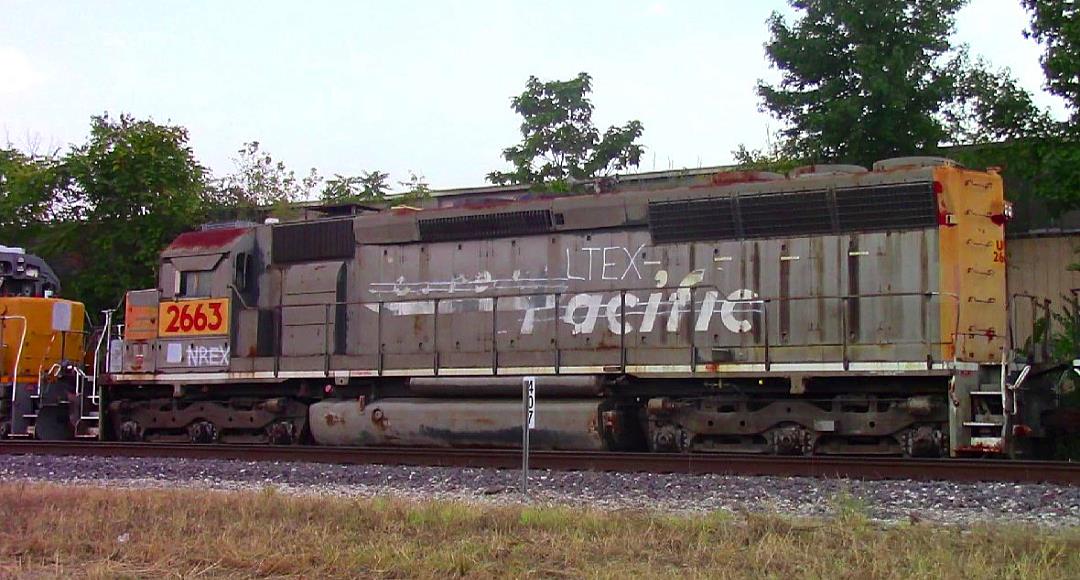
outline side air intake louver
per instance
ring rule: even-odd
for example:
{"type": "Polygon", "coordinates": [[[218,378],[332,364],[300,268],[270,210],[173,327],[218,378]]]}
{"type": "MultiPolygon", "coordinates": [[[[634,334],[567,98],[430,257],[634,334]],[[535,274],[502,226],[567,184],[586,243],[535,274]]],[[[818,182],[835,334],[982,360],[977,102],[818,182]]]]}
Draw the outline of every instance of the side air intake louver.
{"type": "Polygon", "coordinates": [[[937,223],[937,205],[932,183],[922,182],[791,193],[776,193],[676,200],[652,201],[648,207],[649,230],[655,243],[674,243],[701,240],[717,240],[774,237],[790,237],[870,231],[910,230],[935,227],[937,223]]]}
{"type": "Polygon", "coordinates": [[[338,220],[286,225],[279,225],[272,228],[272,262],[276,264],[345,259],[353,257],[356,245],[352,220],[338,220]]]}
{"type": "Polygon", "coordinates": [[[424,219],[419,220],[420,240],[425,241],[437,241],[458,240],[482,237],[503,237],[546,233],[552,230],[553,223],[551,210],[529,210],[523,211],[424,219]]]}
{"type": "Polygon", "coordinates": [[[742,221],[745,237],[784,237],[830,233],[833,229],[825,190],[801,193],[748,196],[740,199],[742,221]]]}
{"type": "Polygon", "coordinates": [[[648,219],[650,232],[655,243],[674,243],[694,240],[711,239],[729,239],[738,237],[735,223],[732,199],[727,197],[649,202],[648,219]]]}
{"type": "Polygon", "coordinates": [[[840,231],[845,232],[883,230],[914,229],[933,227],[937,224],[937,205],[931,182],[845,189],[835,191],[840,231]]]}

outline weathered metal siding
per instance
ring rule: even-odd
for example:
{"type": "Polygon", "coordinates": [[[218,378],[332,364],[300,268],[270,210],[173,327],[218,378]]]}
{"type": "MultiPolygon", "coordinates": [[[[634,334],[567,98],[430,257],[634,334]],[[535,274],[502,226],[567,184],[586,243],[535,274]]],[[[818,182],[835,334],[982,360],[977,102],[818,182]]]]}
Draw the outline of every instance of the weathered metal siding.
{"type": "Polygon", "coordinates": [[[926,295],[937,291],[937,229],[812,237],[652,245],[647,231],[637,229],[496,239],[385,246],[361,246],[351,269],[348,300],[384,303],[349,306],[347,353],[361,355],[383,349],[385,369],[432,367],[438,349],[440,369],[492,367],[492,341],[497,344],[499,367],[596,367],[706,363],[764,362],[767,342],[770,362],[841,362],[846,354],[851,361],[925,361],[928,354],[940,361],[938,299],[926,295]]]}
{"type": "MultiPolygon", "coordinates": [[[[941,227],[921,213],[891,231],[853,231],[849,228],[885,229],[889,212],[907,211],[902,203],[891,203],[880,217],[864,206],[834,205],[840,194],[891,191],[924,205],[938,188],[931,169],[741,184],[721,188],[541,200],[493,210],[463,209],[446,212],[390,212],[351,219],[355,254],[340,260],[281,263],[268,254],[276,225],[255,227],[259,265],[257,303],[236,309],[239,334],[233,371],[356,371],[368,375],[492,374],[628,372],[632,374],[757,373],[785,364],[784,373],[849,371],[849,363],[905,363],[913,373],[952,359],[954,335],[981,333],[980,346],[993,347],[1004,326],[996,323],[1001,301],[972,292],[968,279],[981,273],[985,241],[960,232],[989,230],[1001,190],[987,190],[976,205],[965,202],[974,173],[946,168],[941,179],[954,181],[937,200],[941,212],[953,212],[961,227],[941,227]],[[756,195],[784,193],[829,204],[827,212],[817,206],[812,231],[831,227],[834,234],[798,234],[800,216],[741,211],[725,238],[661,244],[654,239],[654,217],[663,217],[668,233],[677,232],[679,221],[697,214],[676,208],[663,216],[652,216],[653,204],[726,198],[736,207],[756,195]],[[475,215],[497,224],[506,237],[493,238],[478,230],[473,239],[460,239],[475,215]],[[750,226],[784,236],[740,238],[750,226]],[[552,230],[542,234],[508,235],[520,228],[552,230]],[[960,329],[960,313],[987,312],[994,316],[970,315],[960,329]],[[522,212],[545,217],[541,221],[517,219],[522,212]],[[983,318],[996,320],[984,330],[983,318]]],[[[864,372],[890,372],[889,367],[863,365],[864,372]]],[[[231,275],[231,263],[219,265],[221,280],[231,275]]],[[[966,359],[989,361],[982,348],[966,359]]]]}

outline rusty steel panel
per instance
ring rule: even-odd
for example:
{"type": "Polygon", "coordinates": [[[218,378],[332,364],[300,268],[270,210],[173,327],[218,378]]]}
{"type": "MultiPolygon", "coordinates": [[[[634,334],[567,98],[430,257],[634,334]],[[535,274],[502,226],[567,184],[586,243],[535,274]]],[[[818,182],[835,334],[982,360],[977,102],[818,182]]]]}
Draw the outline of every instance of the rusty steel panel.
{"type": "Polygon", "coordinates": [[[242,238],[251,232],[252,228],[244,227],[238,228],[220,228],[208,229],[180,234],[162,253],[163,257],[168,258],[176,256],[190,256],[202,254],[215,255],[220,255],[240,245],[242,238]]]}
{"type": "MultiPolygon", "coordinates": [[[[366,404],[361,400],[328,400],[310,405],[309,420],[312,435],[316,442],[327,445],[391,445],[445,447],[491,447],[512,448],[521,446],[522,405],[520,401],[501,399],[384,399],[366,404]]],[[[541,400],[538,404],[536,428],[530,435],[531,446],[537,449],[603,450],[607,448],[600,423],[600,403],[595,400],[541,400]]]]}

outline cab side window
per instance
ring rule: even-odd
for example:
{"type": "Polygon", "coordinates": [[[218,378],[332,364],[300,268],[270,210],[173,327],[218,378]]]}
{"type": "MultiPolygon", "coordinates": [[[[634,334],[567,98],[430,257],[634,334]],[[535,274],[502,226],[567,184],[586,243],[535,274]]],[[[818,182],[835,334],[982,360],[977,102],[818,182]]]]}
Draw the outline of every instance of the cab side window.
{"type": "Polygon", "coordinates": [[[178,297],[209,297],[211,293],[213,271],[185,271],[180,273],[180,280],[178,297]]]}
{"type": "Polygon", "coordinates": [[[242,292],[247,290],[249,286],[249,281],[252,274],[252,255],[246,252],[242,252],[235,255],[234,274],[234,285],[238,291],[242,292]]]}

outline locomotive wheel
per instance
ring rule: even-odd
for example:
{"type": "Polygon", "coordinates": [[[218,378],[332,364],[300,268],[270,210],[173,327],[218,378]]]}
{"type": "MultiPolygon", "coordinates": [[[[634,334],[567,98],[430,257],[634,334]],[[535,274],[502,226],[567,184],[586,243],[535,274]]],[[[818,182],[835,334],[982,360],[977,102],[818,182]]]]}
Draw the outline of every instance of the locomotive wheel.
{"type": "Polygon", "coordinates": [[[143,431],[141,426],[135,421],[126,421],[120,426],[119,438],[121,441],[130,442],[137,442],[143,440],[143,431]]]}
{"type": "Polygon", "coordinates": [[[939,457],[947,455],[948,444],[946,436],[939,427],[932,425],[919,425],[911,428],[902,434],[900,438],[905,455],[911,457],[939,457]]]}
{"type": "Polygon", "coordinates": [[[218,441],[220,434],[216,426],[212,423],[208,421],[198,421],[188,426],[188,434],[192,443],[199,444],[205,444],[214,443],[218,441]]]}
{"type": "Polygon", "coordinates": [[[11,425],[10,421],[4,421],[0,423],[0,440],[3,440],[9,438],[11,431],[11,425]]]}
{"type": "Polygon", "coordinates": [[[678,452],[689,451],[689,436],[686,431],[673,425],[664,425],[656,429],[652,434],[650,443],[652,452],[678,452]]]}
{"type": "Polygon", "coordinates": [[[266,429],[267,438],[271,444],[280,445],[290,445],[297,441],[296,425],[290,421],[280,421],[269,425],[266,429]]]}
{"type": "Polygon", "coordinates": [[[813,450],[813,438],[809,431],[800,425],[792,423],[785,423],[766,431],[766,437],[773,454],[780,455],[810,455],[813,450]]]}

